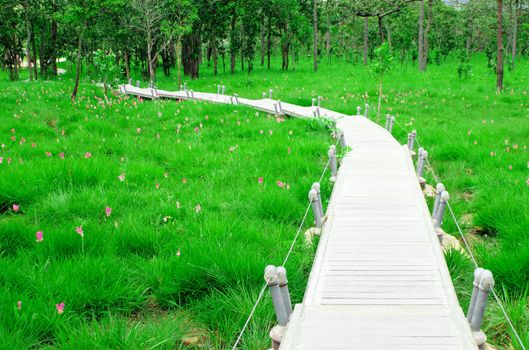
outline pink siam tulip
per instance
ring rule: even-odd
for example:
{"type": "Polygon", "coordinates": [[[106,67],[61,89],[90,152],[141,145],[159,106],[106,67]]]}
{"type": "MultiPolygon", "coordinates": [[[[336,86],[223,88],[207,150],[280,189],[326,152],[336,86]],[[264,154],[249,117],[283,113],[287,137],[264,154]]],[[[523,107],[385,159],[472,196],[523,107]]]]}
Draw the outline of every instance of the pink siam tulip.
{"type": "Polygon", "coordinates": [[[37,231],[36,234],[36,238],[37,242],[42,242],[43,240],[43,231],[37,231]]]}

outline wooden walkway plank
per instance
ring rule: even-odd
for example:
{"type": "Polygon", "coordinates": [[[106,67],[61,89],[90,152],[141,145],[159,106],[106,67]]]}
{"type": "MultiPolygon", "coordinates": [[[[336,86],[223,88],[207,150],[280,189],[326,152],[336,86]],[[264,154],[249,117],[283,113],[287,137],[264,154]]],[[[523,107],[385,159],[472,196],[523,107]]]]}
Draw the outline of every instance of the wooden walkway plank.
{"type": "MultiPolygon", "coordinates": [[[[477,350],[469,325],[459,305],[444,257],[408,150],[402,146],[384,129],[362,116],[349,117],[340,113],[317,107],[302,107],[270,99],[254,100],[215,94],[194,92],[192,97],[186,91],[170,92],[158,90],[159,97],[202,100],[217,103],[245,105],[271,114],[282,114],[309,119],[317,117],[332,119],[343,134],[345,144],[353,149],[343,157],[327,210],[325,222],[303,302],[295,306],[281,344],[283,350],[328,350],[354,349],[371,350],[394,349],[477,350]]],[[[123,92],[148,98],[153,95],[151,89],[139,89],[128,85],[119,89],[123,92]]]]}

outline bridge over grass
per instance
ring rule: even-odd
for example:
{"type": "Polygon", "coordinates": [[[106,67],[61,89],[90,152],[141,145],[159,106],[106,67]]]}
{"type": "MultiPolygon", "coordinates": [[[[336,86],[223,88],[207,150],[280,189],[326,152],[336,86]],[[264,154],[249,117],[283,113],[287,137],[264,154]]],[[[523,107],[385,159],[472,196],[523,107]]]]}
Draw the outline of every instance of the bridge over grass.
{"type": "Polygon", "coordinates": [[[175,92],[135,87],[130,84],[119,86],[122,93],[153,99],[166,98],[200,100],[218,103],[248,106],[272,114],[281,114],[302,118],[324,118],[334,121],[341,134],[343,145],[352,148],[342,159],[321,232],[321,237],[303,302],[295,306],[284,325],[280,325],[280,349],[455,349],[478,349],[480,319],[466,318],[458,302],[434,224],[423,194],[413,162],[410,147],[398,143],[388,131],[361,115],[349,116],[322,108],[314,102],[312,107],[301,107],[273,99],[272,92],[258,101],[220,93],[201,93],[185,89],[175,92]],[[477,331],[473,334],[469,321],[473,326],[477,331]]]}

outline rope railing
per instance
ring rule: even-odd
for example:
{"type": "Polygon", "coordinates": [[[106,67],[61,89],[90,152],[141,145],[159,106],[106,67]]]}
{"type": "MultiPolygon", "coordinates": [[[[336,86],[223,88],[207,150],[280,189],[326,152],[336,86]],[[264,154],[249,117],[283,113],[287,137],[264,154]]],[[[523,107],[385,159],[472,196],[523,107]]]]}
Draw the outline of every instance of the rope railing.
{"type": "MultiPolygon", "coordinates": [[[[265,282],[252,308],[250,313],[247,318],[237,338],[232,347],[232,350],[235,350],[241,341],[243,336],[251,321],[259,304],[263,298],[267,287],[267,283],[265,282]]],[[[293,239],[291,243],[288,251],[283,261],[282,266],[285,266],[289,259],[303,227],[308,216],[311,206],[311,202],[309,201],[304,213],[302,220],[298,227],[293,239]]],[[[319,178],[319,182],[321,182],[327,171],[329,167],[331,161],[331,157],[329,157],[325,166],[319,178]]],[[[338,141],[334,144],[337,145],[338,141]]]]}
{"type": "MultiPolygon", "coordinates": [[[[491,292],[494,298],[517,341],[522,350],[527,350],[520,336],[508,314],[498,294],[492,286],[491,292]]],[[[467,252],[475,268],[479,268],[477,260],[464,234],[462,229],[449,201],[447,201],[447,206],[452,218],[455,225],[461,237],[467,252]]],[[[427,170],[431,173],[436,183],[440,183],[440,180],[435,171],[428,158],[425,159],[427,166],[427,170]]],[[[394,122],[400,129],[406,133],[409,133],[409,131],[403,127],[400,123],[395,120],[394,122]]],[[[417,139],[415,141],[418,147],[422,147],[417,139]]]]}

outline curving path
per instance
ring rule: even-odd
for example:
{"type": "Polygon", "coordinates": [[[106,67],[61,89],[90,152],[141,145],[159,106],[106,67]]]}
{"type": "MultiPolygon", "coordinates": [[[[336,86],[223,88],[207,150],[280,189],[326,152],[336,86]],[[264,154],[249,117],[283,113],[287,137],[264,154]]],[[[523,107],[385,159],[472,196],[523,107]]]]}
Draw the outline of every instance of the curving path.
{"type": "Polygon", "coordinates": [[[281,349],[337,350],[342,349],[394,349],[427,350],[477,349],[469,326],[459,305],[432,221],[418,181],[408,148],[399,144],[389,132],[362,116],[349,116],[326,109],[314,107],[302,107],[270,99],[253,100],[218,94],[183,91],[173,92],[122,85],[119,90],[123,93],[150,98],[196,99],[217,103],[246,105],[272,114],[279,113],[302,118],[313,118],[318,115],[333,120],[343,133],[346,145],[354,149],[343,158],[327,211],[327,220],[324,226],[303,303],[296,305],[283,338],[281,349]]]}

